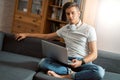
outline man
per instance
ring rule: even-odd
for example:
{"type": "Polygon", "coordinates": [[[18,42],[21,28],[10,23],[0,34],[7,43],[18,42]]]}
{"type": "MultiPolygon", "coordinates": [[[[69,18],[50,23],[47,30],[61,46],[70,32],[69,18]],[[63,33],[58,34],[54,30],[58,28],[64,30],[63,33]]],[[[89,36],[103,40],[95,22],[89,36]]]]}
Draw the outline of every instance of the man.
{"type": "Polygon", "coordinates": [[[25,33],[17,34],[16,37],[19,40],[23,39],[30,36],[31,37],[36,37],[46,39],[53,39],[58,37],[62,37],[64,40],[65,41],[68,54],[69,60],[73,61],[72,62],[69,66],[69,69],[68,66],[63,65],[56,62],[51,59],[45,58],[40,61],[39,66],[41,69],[46,70],[48,75],[60,78],[67,78],[75,80],[101,80],[103,77],[105,72],[103,68],[99,66],[92,63],[92,61],[93,61],[97,58],[97,54],[96,33],[94,28],[86,24],[81,22],[80,18],[80,14],[79,7],[76,3],[72,2],[67,2],[63,7],[63,8],[65,11],[67,19],[69,22],[70,23],[66,25],[60,29],[53,33],[47,34],[35,34],[25,33]]]}

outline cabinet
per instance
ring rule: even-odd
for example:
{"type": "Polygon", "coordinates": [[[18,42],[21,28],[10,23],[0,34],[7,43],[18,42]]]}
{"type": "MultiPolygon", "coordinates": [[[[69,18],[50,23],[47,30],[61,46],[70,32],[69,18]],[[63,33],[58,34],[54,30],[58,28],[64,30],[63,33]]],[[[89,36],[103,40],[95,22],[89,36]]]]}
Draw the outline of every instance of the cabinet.
{"type": "Polygon", "coordinates": [[[43,14],[46,14],[44,10],[45,8],[45,0],[15,0],[15,5],[14,16],[13,21],[12,32],[15,33],[20,33],[24,32],[25,34],[25,32],[34,33],[44,33],[44,31],[45,27],[41,27],[45,25],[43,23],[45,19],[45,15],[43,14]]]}
{"type": "Polygon", "coordinates": [[[67,2],[73,2],[73,1],[78,3],[80,7],[81,17],[81,21],[83,18],[84,6],[85,0],[49,0],[48,5],[48,10],[47,8],[48,13],[47,11],[48,14],[45,16],[47,16],[46,21],[46,26],[49,27],[50,32],[54,32],[60,28],[64,25],[68,23],[66,18],[65,11],[62,10],[62,6],[67,2]]]}

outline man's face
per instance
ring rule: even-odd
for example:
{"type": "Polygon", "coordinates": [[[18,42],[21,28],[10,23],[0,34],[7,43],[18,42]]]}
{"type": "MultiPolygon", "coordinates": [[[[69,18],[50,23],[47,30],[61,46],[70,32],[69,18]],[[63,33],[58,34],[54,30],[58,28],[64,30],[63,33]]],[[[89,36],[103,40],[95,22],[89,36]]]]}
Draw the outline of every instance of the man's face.
{"type": "Polygon", "coordinates": [[[70,23],[71,24],[77,24],[79,20],[80,15],[80,11],[75,7],[69,7],[71,8],[67,8],[66,11],[66,16],[68,20],[70,23]]]}

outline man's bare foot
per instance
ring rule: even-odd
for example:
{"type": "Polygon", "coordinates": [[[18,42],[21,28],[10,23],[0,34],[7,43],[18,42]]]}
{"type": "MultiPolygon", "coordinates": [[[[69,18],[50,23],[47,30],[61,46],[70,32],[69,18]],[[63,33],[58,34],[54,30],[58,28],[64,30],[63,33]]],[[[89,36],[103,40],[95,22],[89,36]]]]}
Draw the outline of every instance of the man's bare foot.
{"type": "Polygon", "coordinates": [[[71,75],[67,74],[69,75],[60,75],[54,72],[55,71],[50,71],[50,69],[47,73],[48,75],[53,76],[59,78],[67,78],[71,80],[72,80],[71,77],[71,75]]]}
{"type": "Polygon", "coordinates": [[[50,71],[50,69],[47,73],[48,75],[53,76],[58,78],[62,78],[63,77],[57,74],[53,71],[50,71]]]}

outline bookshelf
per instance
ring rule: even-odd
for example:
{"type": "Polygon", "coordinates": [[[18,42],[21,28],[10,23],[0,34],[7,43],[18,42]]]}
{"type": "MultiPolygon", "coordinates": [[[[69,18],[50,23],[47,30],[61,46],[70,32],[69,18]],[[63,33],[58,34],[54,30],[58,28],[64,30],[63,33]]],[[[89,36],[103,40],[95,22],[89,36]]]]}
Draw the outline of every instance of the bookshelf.
{"type": "MultiPolygon", "coordinates": [[[[49,32],[55,32],[60,28],[68,23],[66,18],[65,11],[62,10],[62,6],[67,2],[77,2],[79,4],[81,13],[81,21],[83,17],[84,7],[85,0],[49,0],[48,5],[47,13],[46,17],[47,15],[46,22],[46,26],[49,27],[49,32]]],[[[60,40],[62,39],[58,39],[56,40],[60,40]]]]}

